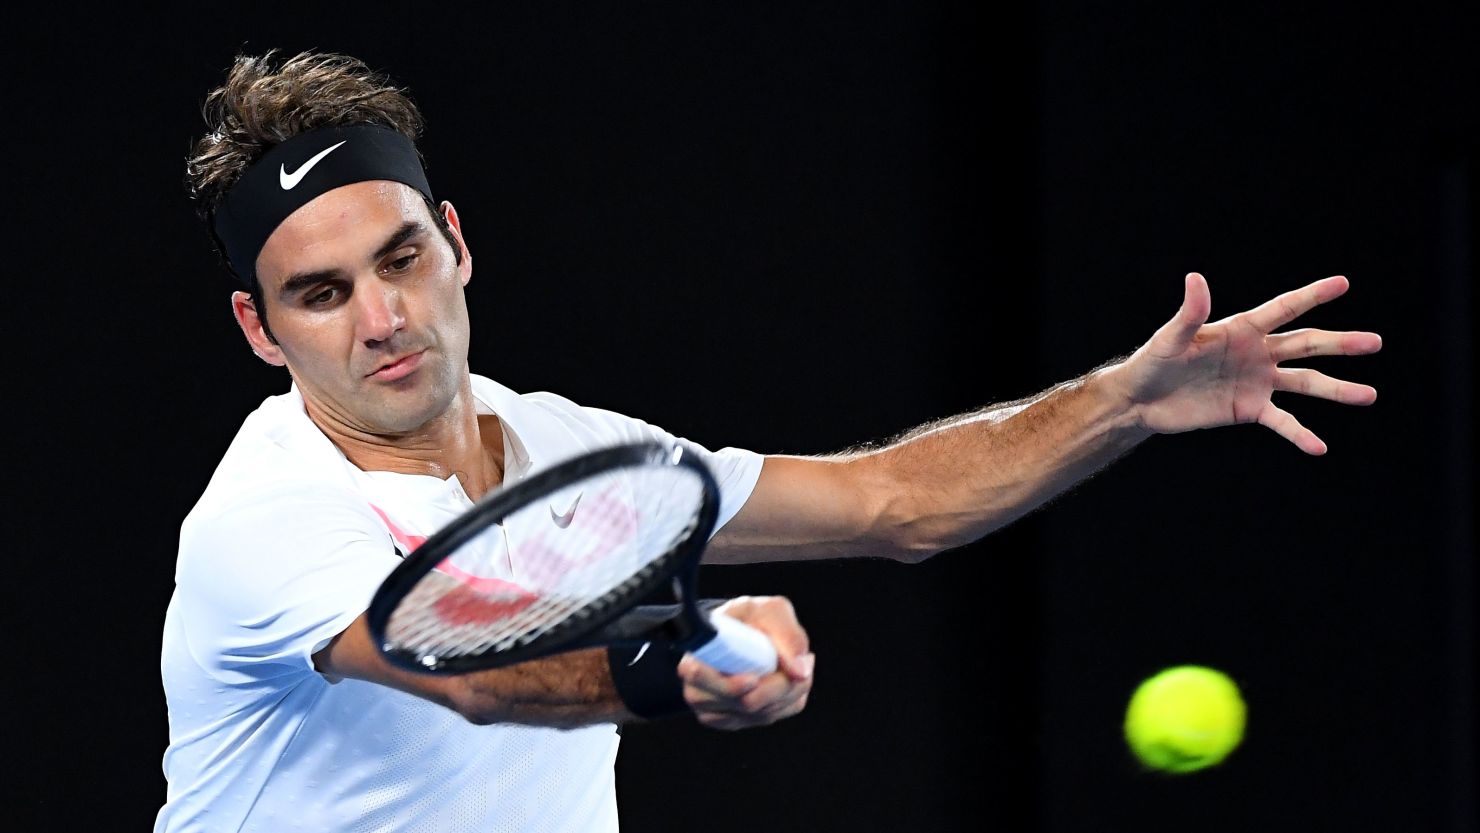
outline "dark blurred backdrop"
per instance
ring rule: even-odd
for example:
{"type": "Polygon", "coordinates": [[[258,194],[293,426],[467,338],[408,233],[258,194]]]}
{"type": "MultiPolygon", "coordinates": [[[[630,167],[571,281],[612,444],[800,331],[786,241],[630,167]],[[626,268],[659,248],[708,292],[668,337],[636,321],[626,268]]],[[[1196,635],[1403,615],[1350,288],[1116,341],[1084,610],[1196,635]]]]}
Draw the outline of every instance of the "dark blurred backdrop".
{"type": "Polygon", "coordinates": [[[1049,0],[991,9],[985,3],[685,3],[310,5],[19,11],[5,52],[10,308],[17,372],[9,389],[13,570],[5,607],[16,652],[9,691],[7,827],[30,830],[148,830],[165,793],[159,762],[168,737],[157,655],[179,525],[247,411],[288,381],[249,354],[228,313],[230,289],[181,188],[185,152],[203,128],[197,107],[238,51],[322,49],[353,53],[410,88],[430,122],[423,145],[434,190],[457,205],[475,260],[473,369],[523,391],[545,389],[647,419],[709,446],[814,454],[891,436],[925,420],[1033,393],[1133,349],[1178,308],[1183,273],[1203,271],[1219,318],[1331,273],[1350,276],[1352,292],[1301,323],[1382,332],[1384,352],[1308,364],[1379,388],[1379,402],[1365,411],[1285,396],[1282,403],[1329,442],[1330,455],[1313,459],[1255,425],[1158,439],[1016,526],[916,567],[865,561],[714,569],[707,592],[781,592],[794,598],[820,656],[816,694],[804,715],[766,730],[719,734],[676,722],[629,729],[617,767],[625,830],[1477,831],[1471,371],[1476,180],[1475,37],[1462,3],[1146,4],[1049,0]],[[1143,773],[1124,750],[1119,720],[1138,679],[1184,661],[1220,666],[1243,686],[1251,714],[1246,744],[1220,768],[1179,779],[1143,773]]]}

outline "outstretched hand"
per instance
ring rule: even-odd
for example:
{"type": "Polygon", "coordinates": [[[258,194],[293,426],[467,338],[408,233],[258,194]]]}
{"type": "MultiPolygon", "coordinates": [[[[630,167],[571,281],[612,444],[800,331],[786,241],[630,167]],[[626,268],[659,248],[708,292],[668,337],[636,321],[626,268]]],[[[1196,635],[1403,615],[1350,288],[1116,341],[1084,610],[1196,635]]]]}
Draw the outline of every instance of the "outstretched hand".
{"type": "Polygon", "coordinates": [[[1282,333],[1273,332],[1312,309],[1345,293],[1350,283],[1341,276],[1327,278],[1278,296],[1253,309],[1207,324],[1212,302],[1205,278],[1196,272],[1186,276],[1184,301],[1178,313],[1125,361],[1106,371],[1129,399],[1144,428],[1161,434],[1256,421],[1286,438],[1310,455],[1325,454],[1327,444],[1270,399],[1274,391],[1294,392],[1351,405],[1369,405],[1377,399],[1374,387],[1333,378],[1312,369],[1279,367],[1282,362],[1314,356],[1371,354],[1381,349],[1381,336],[1368,332],[1303,329],[1282,333]]]}

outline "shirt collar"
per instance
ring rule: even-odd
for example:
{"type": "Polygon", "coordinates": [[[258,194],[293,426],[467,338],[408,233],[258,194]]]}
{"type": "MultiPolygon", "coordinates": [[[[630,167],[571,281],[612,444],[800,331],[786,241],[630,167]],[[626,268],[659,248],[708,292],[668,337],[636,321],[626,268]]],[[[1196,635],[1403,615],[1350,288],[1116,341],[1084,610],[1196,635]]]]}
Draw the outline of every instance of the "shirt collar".
{"type": "MultiPolygon", "coordinates": [[[[555,433],[559,424],[516,392],[486,377],[469,374],[477,414],[495,414],[502,424],[505,447],[505,482],[522,479],[537,466],[547,463],[550,451],[564,447],[555,433]]],[[[273,439],[285,448],[300,456],[323,461],[335,460],[354,468],[343,454],[307,415],[300,390],[294,382],[287,394],[271,398],[265,406],[290,410],[289,419],[271,420],[278,428],[273,431],[273,439]]]]}

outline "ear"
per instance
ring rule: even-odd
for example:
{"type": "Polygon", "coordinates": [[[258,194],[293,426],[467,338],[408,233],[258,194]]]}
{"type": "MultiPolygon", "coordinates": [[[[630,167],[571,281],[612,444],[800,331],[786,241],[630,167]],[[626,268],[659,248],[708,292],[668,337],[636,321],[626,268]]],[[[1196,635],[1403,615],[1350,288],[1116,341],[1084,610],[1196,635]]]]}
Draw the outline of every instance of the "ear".
{"type": "Polygon", "coordinates": [[[255,354],[268,363],[275,366],[284,366],[286,361],[279,346],[268,337],[256,309],[252,296],[243,291],[235,291],[231,296],[233,315],[255,354]]]}
{"type": "Polygon", "coordinates": [[[450,201],[442,201],[440,209],[450,228],[457,243],[461,250],[462,261],[459,267],[461,285],[465,286],[469,283],[472,273],[472,256],[465,242],[460,225],[460,220],[455,208],[450,201]]]}

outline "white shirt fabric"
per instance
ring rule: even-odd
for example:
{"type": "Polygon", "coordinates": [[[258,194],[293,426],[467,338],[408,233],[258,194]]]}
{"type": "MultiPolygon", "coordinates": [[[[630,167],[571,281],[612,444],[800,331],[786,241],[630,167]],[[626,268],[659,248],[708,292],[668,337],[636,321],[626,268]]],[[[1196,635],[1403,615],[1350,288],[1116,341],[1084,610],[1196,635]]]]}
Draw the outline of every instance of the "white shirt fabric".
{"type": "MultiPolygon", "coordinates": [[[[511,725],[475,726],[452,711],[408,694],[357,679],[331,683],[313,668],[312,656],[365,611],[376,588],[405,552],[472,505],[457,479],[360,470],[308,419],[297,390],[270,398],[245,421],[202,496],[182,525],[175,589],[165,619],[161,667],[169,713],[170,743],[162,761],[169,791],[155,823],[155,833],[195,833],[199,831],[475,833],[595,833],[618,830],[613,769],[619,736],[611,723],[567,730],[511,725]]],[[[518,394],[484,377],[471,377],[478,412],[496,414],[504,427],[506,484],[579,453],[623,442],[678,439],[640,420],[579,405],[549,393],[518,394]]],[[[748,497],[761,471],[761,456],[731,447],[715,453],[683,441],[709,463],[721,487],[720,526],[731,518],[748,497]]]]}

